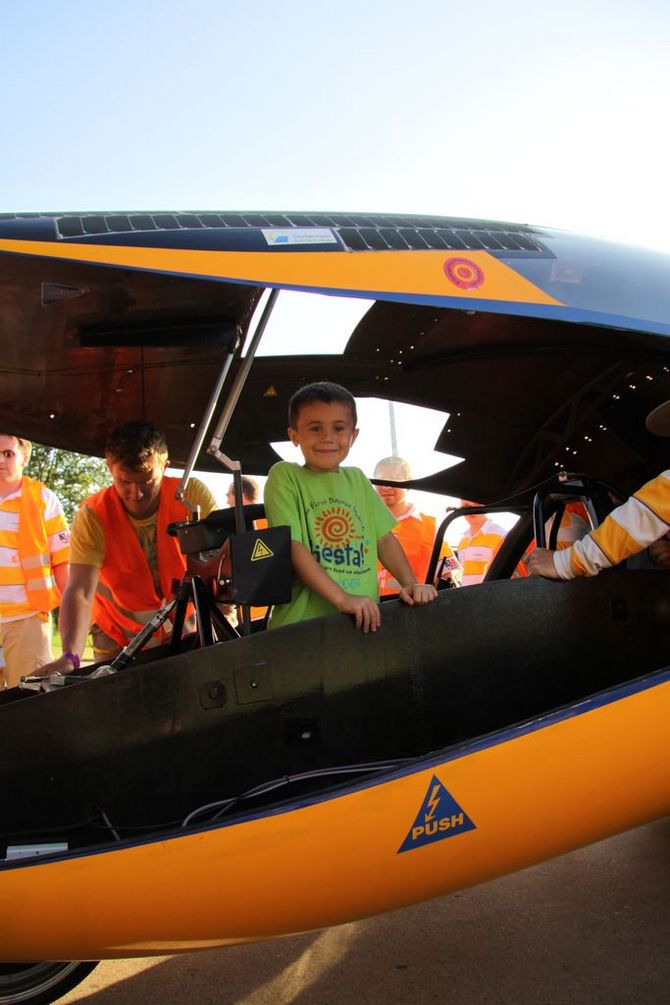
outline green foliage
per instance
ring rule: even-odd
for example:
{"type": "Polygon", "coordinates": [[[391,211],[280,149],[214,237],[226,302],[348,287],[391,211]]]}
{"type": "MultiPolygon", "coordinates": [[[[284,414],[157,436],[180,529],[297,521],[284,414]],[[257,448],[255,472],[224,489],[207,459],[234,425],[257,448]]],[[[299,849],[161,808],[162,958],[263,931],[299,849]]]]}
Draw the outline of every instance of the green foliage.
{"type": "Polygon", "coordinates": [[[42,482],[58,496],[62,504],[68,524],[71,527],[73,517],[81,502],[88,496],[111,482],[105,460],[38,444],[33,444],[31,459],[26,469],[26,474],[42,482]]]}

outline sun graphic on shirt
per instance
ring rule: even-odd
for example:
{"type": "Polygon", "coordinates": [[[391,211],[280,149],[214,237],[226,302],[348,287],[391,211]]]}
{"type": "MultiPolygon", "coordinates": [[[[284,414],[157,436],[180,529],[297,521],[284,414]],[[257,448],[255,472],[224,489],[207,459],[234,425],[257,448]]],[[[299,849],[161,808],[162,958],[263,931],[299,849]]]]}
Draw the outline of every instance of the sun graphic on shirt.
{"type": "Polygon", "coordinates": [[[315,521],[315,531],[323,543],[334,545],[353,540],[355,528],[348,511],[342,507],[334,507],[323,512],[315,521]]]}

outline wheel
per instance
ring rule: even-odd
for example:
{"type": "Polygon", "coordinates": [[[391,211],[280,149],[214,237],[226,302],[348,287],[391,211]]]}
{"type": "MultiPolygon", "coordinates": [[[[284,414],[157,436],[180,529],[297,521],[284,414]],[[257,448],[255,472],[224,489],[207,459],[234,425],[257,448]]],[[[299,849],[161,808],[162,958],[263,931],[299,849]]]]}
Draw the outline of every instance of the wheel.
{"type": "Polygon", "coordinates": [[[0,963],[0,1005],[45,1005],[59,998],[86,978],[97,965],[97,961],[87,962],[78,962],[46,962],[0,963]]]}

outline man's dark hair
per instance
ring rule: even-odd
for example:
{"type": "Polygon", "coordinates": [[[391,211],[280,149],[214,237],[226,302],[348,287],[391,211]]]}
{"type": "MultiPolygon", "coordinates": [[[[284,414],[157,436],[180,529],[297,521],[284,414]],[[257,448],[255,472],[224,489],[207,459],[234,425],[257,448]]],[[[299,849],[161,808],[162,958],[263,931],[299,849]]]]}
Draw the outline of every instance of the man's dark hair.
{"type": "Polygon", "coordinates": [[[260,489],[258,483],[250,477],[242,475],[241,480],[243,497],[249,500],[253,503],[257,502],[260,496],[260,489]]]}
{"type": "Polygon", "coordinates": [[[357,424],[357,416],[356,403],[354,397],[345,387],[332,382],[322,381],[312,383],[304,386],[294,393],[289,403],[288,419],[290,428],[295,429],[298,421],[301,409],[306,405],[317,401],[329,404],[339,402],[349,407],[354,428],[357,424]]]}
{"type": "Polygon", "coordinates": [[[165,434],[148,421],[142,420],[132,420],[113,429],[108,436],[105,446],[105,454],[114,461],[131,470],[138,470],[146,467],[158,459],[165,461],[168,457],[168,449],[165,434]]]}

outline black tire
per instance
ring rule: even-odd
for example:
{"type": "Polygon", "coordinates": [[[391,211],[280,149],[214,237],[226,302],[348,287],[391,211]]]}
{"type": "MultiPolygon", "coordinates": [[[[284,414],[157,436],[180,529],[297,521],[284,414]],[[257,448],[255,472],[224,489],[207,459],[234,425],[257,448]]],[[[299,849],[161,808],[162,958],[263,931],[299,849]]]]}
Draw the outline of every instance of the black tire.
{"type": "Polygon", "coordinates": [[[97,961],[87,962],[78,962],[46,962],[0,963],[0,1005],[47,1005],[62,996],[86,978],[97,965],[97,961]]]}

